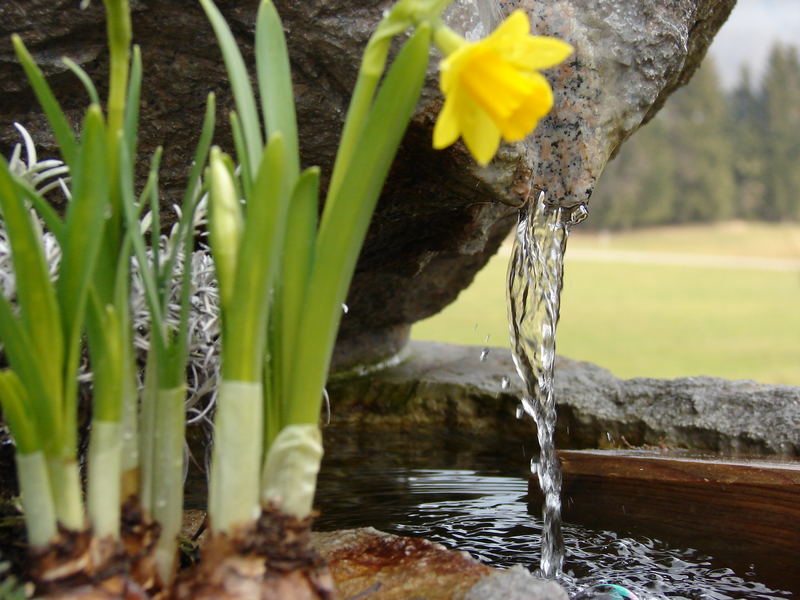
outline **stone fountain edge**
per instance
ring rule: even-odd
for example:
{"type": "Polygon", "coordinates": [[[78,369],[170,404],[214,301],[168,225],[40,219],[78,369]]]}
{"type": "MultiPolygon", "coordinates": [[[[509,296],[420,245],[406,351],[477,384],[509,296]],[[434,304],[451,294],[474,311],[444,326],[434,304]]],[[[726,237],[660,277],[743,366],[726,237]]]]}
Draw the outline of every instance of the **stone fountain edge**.
{"type": "MultiPolygon", "coordinates": [[[[557,442],[560,448],[605,448],[639,446],[674,447],[733,454],[800,456],[800,387],[759,383],[751,380],[729,380],[705,376],[668,379],[645,378],[621,379],[592,363],[557,357],[555,389],[559,415],[557,442]]],[[[413,340],[404,351],[403,359],[385,369],[360,376],[332,378],[328,386],[332,408],[332,425],[347,428],[382,430],[436,429],[531,440],[532,423],[515,419],[516,408],[523,391],[513,366],[510,349],[492,347],[482,360],[483,348],[413,340]]]]}

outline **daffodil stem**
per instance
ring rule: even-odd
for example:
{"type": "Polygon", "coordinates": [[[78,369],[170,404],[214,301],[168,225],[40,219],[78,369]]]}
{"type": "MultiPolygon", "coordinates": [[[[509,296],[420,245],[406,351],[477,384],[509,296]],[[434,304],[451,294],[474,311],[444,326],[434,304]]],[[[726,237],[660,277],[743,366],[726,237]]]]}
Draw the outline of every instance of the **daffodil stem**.
{"type": "Polygon", "coordinates": [[[185,420],[184,404],[186,391],[183,385],[173,388],[159,389],[157,393],[156,422],[154,441],[154,479],[153,516],[160,526],[160,533],[155,552],[155,559],[162,581],[169,582],[173,579],[176,566],[178,537],[182,521],[183,507],[183,476],[185,420]]]}
{"type": "Polygon", "coordinates": [[[439,22],[435,28],[433,34],[433,42],[442,53],[443,55],[448,56],[456,51],[468,42],[463,37],[443,23],[439,22]]]}
{"type": "Polygon", "coordinates": [[[258,515],[263,433],[263,387],[261,382],[223,380],[218,390],[217,411],[215,417],[214,444],[209,492],[209,515],[213,531],[230,532],[233,528],[249,523],[258,515]]]}
{"type": "MultiPolygon", "coordinates": [[[[112,151],[117,142],[117,134],[123,128],[128,79],[131,36],[132,38],[130,14],[128,0],[104,0],[107,13],[107,33],[109,42],[110,60],[110,74],[108,108],[108,127],[112,151]]],[[[116,156],[116,152],[111,152],[111,156],[116,156]]]]}
{"type": "Polygon", "coordinates": [[[126,356],[125,372],[122,393],[122,411],[121,434],[122,441],[121,472],[121,482],[120,501],[125,502],[129,497],[138,493],[140,486],[140,454],[138,430],[139,412],[138,392],[135,382],[135,376],[132,371],[133,366],[130,356],[126,356]]]}
{"type": "Polygon", "coordinates": [[[99,537],[111,537],[115,539],[119,537],[120,511],[120,472],[122,443],[120,421],[102,421],[94,419],[92,423],[88,460],[88,509],[93,531],[99,537]]]}
{"type": "Polygon", "coordinates": [[[84,526],[84,515],[78,461],[73,457],[53,456],[48,458],[47,464],[53,496],[56,500],[56,514],[59,522],[68,529],[76,531],[82,530],[84,526]]]}
{"type": "Polygon", "coordinates": [[[338,196],[339,189],[350,162],[355,147],[370,109],[376,88],[380,79],[381,73],[370,73],[361,69],[352,95],[335,161],[327,196],[326,204],[338,196]]]}
{"type": "Polygon", "coordinates": [[[396,21],[393,10],[383,18],[370,38],[365,49],[356,82],[346,116],[327,195],[326,204],[337,197],[341,183],[347,170],[371,108],[376,89],[385,70],[390,44],[393,37],[407,29],[410,23],[396,21]]]}
{"type": "Polygon", "coordinates": [[[155,446],[156,409],[158,397],[155,351],[150,351],[147,356],[147,361],[145,366],[144,385],[142,392],[141,411],[141,420],[139,429],[140,465],[139,500],[146,519],[152,519],[155,470],[154,462],[155,446]]]}
{"type": "Polygon", "coordinates": [[[15,458],[20,491],[29,543],[34,548],[46,546],[54,537],[57,533],[55,508],[49,478],[47,462],[42,452],[38,451],[27,454],[17,453],[15,458]]]}

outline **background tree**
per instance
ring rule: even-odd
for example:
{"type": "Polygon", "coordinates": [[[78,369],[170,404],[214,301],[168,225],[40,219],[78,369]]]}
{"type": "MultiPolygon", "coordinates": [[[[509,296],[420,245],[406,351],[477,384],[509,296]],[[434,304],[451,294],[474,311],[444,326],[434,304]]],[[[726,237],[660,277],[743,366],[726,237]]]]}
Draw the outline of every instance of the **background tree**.
{"type": "Polygon", "coordinates": [[[762,99],[765,116],[765,131],[767,138],[764,145],[765,166],[764,171],[764,183],[766,190],[766,218],[777,220],[800,219],[800,62],[796,48],[775,45],[770,54],[762,89],[762,99]]]}
{"type": "Polygon", "coordinates": [[[747,68],[742,69],[738,83],[729,91],[722,90],[713,61],[707,60],[686,88],[676,93],[655,119],[644,127],[623,146],[617,158],[610,163],[599,183],[593,200],[589,227],[612,229],[693,222],[707,222],[735,218],[776,221],[800,219],[800,62],[796,48],[777,45],[772,49],[762,82],[754,83],[747,68]]]}

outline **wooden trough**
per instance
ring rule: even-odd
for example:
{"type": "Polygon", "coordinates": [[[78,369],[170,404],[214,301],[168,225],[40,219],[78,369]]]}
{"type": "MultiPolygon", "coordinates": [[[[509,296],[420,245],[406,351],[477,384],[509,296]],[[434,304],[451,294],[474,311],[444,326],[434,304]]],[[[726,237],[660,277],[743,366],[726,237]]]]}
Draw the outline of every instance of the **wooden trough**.
{"type": "MultiPolygon", "coordinates": [[[[731,459],[694,455],[677,451],[603,450],[564,450],[559,452],[563,470],[562,514],[564,521],[627,533],[640,534],[686,545],[708,553],[741,573],[755,571],[757,578],[770,585],[800,593],[800,460],[731,459]]],[[[530,499],[536,503],[542,497],[534,477],[530,484],[530,499]]]]}

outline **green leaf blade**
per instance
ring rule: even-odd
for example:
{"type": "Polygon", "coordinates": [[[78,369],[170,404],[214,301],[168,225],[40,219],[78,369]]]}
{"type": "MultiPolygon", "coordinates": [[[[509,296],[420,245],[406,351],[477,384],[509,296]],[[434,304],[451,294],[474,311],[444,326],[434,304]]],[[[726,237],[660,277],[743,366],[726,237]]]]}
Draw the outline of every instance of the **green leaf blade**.
{"type": "Polygon", "coordinates": [[[17,297],[22,323],[29,336],[47,386],[52,392],[54,400],[59,402],[62,395],[62,371],[64,360],[64,345],[62,324],[54,287],[51,282],[40,235],[25,204],[24,199],[15,185],[6,160],[0,157],[0,208],[3,214],[11,248],[17,286],[17,297]]]}
{"type": "Polygon", "coordinates": [[[274,134],[270,139],[255,177],[252,196],[247,207],[247,215],[236,268],[236,289],[237,301],[231,310],[230,327],[228,331],[237,331],[238,340],[237,345],[241,351],[239,363],[234,367],[240,375],[235,378],[241,381],[260,381],[263,357],[266,341],[270,291],[278,264],[279,251],[282,246],[289,194],[286,184],[283,141],[281,134],[274,134]]]}
{"type": "MultiPolygon", "coordinates": [[[[106,133],[101,111],[98,105],[93,105],[87,113],[81,147],[73,175],[72,198],[68,206],[65,221],[66,232],[62,247],[62,258],[57,286],[58,299],[67,352],[73,355],[67,368],[77,367],[79,344],[89,285],[94,275],[97,258],[103,234],[104,219],[108,205],[107,154],[106,133]]],[[[71,372],[65,372],[65,377],[70,378],[75,374],[71,372]]]]}
{"type": "MultiPolygon", "coordinates": [[[[286,225],[286,237],[282,254],[281,279],[278,296],[281,308],[280,313],[280,345],[281,365],[284,371],[280,379],[286,386],[289,382],[291,361],[294,351],[308,291],[309,280],[313,265],[317,230],[317,219],[320,170],[315,167],[302,172],[297,182],[290,201],[286,225]]],[[[279,396],[285,401],[291,395],[285,388],[279,396]]]]}
{"type": "Polygon", "coordinates": [[[64,113],[44,77],[41,71],[19,36],[15,34],[12,38],[12,43],[16,54],[27,76],[52,129],[59,146],[62,157],[65,163],[70,166],[74,164],[77,156],[78,146],[75,136],[64,113]]]}
{"type": "Polygon", "coordinates": [[[17,374],[11,370],[0,371],[0,405],[2,406],[4,418],[8,424],[15,441],[18,452],[22,454],[30,454],[42,449],[39,437],[29,411],[29,402],[25,388],[17,374]]]}
{"type": "Polygon", "coordinates": [[[211,0],[199,0],[216,34],[226,67],[235,100],[237,110],[242,123],[248,155],[252,166],[258,165],[261,161],[261,154],[263,150],[263,139],[253,90],[245,64],[235,39],[223,16],[211,0]]]}
{"type": "Polygon", "coordinates": [[[269,0],[262,0],[257,14],[256,29],[255,55],[257,76],[262,111],[268,134],[281,133],[283,137],[286,166],[289,176],[293,179],[299,175],[299,148],[296,115],[290,63],[282,23],[273,3],[269,0]]]}

